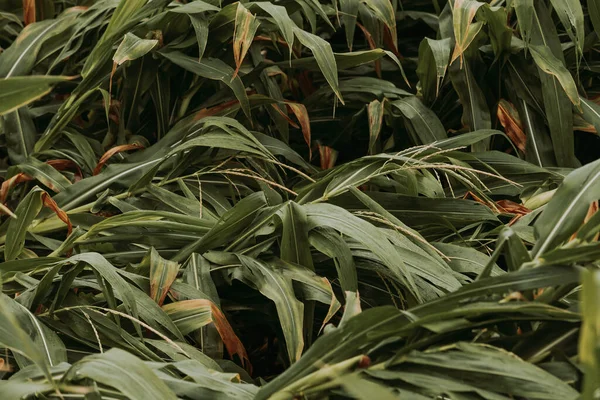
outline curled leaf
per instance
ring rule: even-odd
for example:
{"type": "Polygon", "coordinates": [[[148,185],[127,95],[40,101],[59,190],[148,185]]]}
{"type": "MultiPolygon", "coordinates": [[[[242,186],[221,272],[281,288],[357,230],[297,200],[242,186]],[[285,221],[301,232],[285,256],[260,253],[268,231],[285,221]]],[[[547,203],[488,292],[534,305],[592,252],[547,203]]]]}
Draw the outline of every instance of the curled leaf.
{"type": "Polygon", "coordinates": [[[338,152],[332,148],[328,146],[322,145],[319,143],[317,144],[320,157],[320,164],[322,169],[329,169],[333,168],[336,162],[337,158],[338,152]]]}
{"type": "Polygon", "coordinates": [[[23,0],[23,16],[24,24],[27,25],[36,22],[36,0],[23,0]]]}
{"type": "Polygon", "coordinates": [[[68,235],[72,234],[73,227],[68,215],[65,211],[61,209],[51,196],[47,193],[45,191],[42,195],[42,199],[43,205],[51,210],[56,214],[58,218],[66,224],[68,228],[68,235]]]}
{"type": "Polygon", "coordinates": [[[162,305],[169,290],[176,278],[179,270],[179,265],[177,262],[166,260],[153,248],[142,262],[142,264],[149,263],[150,271],[150,296],[158,305],[162,305]]]}
{"type": "Polygon", "coordinates": [[[232,80],[236,77],[246,54],[251,45],[255,34],[260,24],[254,15],[239,2],[237,7],[235,21],[233,47],[234,57],[236,68],[232,80]]]}
{"type": "Polygon", "coordinates": [[[290,102],[286,102],[286,105],[289,110],[292,111],[297,118],[300,124],[305,142],[306,142],[309,148],[309,160],[312,159],[311,138],[311,132],[310,121],[306,107],[303,104],[290,102]]]}
{"type": "Polygon", "coordinates": [[[485,4],[475,0],[455,0],[452,8],[454,35],[455,33],[455,48],[451,60],[451,64],[460,57],[462,66],[462,55],[477,35],[483,26],[483,22],[472,22],[479,8],[485,4]]]}
{"type": "Polygon", "coordinates": [[[193,299],[180,301],[162,306],[163,310],[169,315],[181,331],[185,334],[198,329],[212,322],[215,326],[228,351],[231,356],[237,355],[245,366],[250,370],[252,368],[247,354],[245,348],[238,337],[233,330],[226,317],[216,305],[211,301],[207,299],[193,299]]]}
{"type": "Polygon", "coordinates": [[[497,116],[499,121],[502,125],[507,135],[513,143],[520,151],[525,152],[526,144],[526,136],[523,130],[522,124],[520,120],[518,112],[514,106],[509,102],[503,99],[501,99],[498,105],[497,116]]]}
{"type": "Polygon", "coordinates": [[[114,155],[121,152],[144,148],[143,144],[135,143],[133,144],[128,144],[124,145],[116,146],[110,149],[103,155],[94,169],[93,176],[99,174],[103,167],[110,158],[114,155]]]}

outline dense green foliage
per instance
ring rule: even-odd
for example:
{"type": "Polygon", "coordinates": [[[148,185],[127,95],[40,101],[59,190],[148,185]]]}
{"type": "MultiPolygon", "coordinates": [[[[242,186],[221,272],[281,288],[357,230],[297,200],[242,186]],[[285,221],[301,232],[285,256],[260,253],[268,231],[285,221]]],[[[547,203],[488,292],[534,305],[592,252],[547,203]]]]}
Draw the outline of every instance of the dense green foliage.
{"type": "Polygon", "coordinates": [[[600,387],[600,257],[598,200],[600,196],[598,73],[600,42],[600,0],[288,0],[259,2],[208,0],[0,0],[0,120],[2,169],[0,243],[0,399],[289,399],[293,398],[426,399],[593,399],[600,387]]]}

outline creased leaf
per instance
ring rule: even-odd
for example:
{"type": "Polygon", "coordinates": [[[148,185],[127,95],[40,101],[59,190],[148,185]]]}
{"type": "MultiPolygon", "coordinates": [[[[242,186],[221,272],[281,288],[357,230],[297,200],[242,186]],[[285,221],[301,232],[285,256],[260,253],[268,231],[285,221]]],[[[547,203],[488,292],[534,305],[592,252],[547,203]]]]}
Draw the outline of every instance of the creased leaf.
{"type": "Polygon", "coordinates": [[[158,40],[142,39],[131,33],[127,33],[117,49],[113,57],[113,61],[116,65],[120,65],[127,61],[134,60],[143,56],[149,52],[158,44],[158,40]]]}
{"type": "Polygon", "coordinates": [[[176,278],[179,270],[179,264],[175,262],[164,259],[153,247],[141,264],[148,263],[150,270],[150,296],[159,306],[162,305],[169,290],[176,278]]]}
{"type": "Polygon", "coordinates": [[[254,36],[260,24],[256,17],[239,2],[236,11],[234,37],[233,46],[234,58],[236,66],[232,79],[236,77],[241,66],[244,58],[254,38],[254,36]]]}
{"type": "Polygon", "coordinates": [[[455,47],[451,59],[452,64],[455,60],[460,57],[462,66],[462,58],[463,54],[477,35],[483,26],[483,22],[472,22],[479,8],[485,4],[475,0],[455,0],[452,7],[453,22],[453,26],[455,38],[455,47]]]}

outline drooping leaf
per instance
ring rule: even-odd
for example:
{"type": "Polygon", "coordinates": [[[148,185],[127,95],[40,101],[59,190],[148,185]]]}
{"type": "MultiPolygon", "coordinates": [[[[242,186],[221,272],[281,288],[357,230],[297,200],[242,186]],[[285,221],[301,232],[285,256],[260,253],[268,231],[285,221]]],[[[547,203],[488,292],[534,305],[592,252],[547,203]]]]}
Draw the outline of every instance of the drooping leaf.
{"type": "Polygon", "coordinates": [[[30,158],[16,167],[24,174],[38,181],[50,189],[58,193],[64,190],[71,185],[70,181],[56,169],[47,163],[44,163],[34,158],[30,158]]]}
{"type": "Polygon", "coordinates": [[[556,78],[571,101],[574,105],[578,106],[580,102],[575,83],[572,77],[568,71],[556,57],[552,53],[547,47],[530,45],[531,53],[536,63],[541,70],[550,75],[556,78]]]}
{"type": "Polygon", "coordinates": [[[239,101],[244,112],[249,118],[250,114],[250,109],[247,95],[243,84],[240,78],[236,76],[235,71],[221,60],[212,58],[204,58],[199,61],[183,54],[179,52],[160,52],[161,55],[177,65],[195,74],[209,79],[221,81],[230,87],[239,101]]]}
{"type": "Polygon", "coordinates": [[[352,215],[343,209],[329,204],[315,204],[306,206],[306,210],[310,227],[320,226],[334,229],[343,234],[362,241],[369,249],[379,257],[382,261],[397,277],[418,300],[420,298],[420,294],[415,286],[413,277],[404,264],[399,253],[391,244],[385,236],[372,225],[365,221],[352,215]]]}
{"type": "MultiPolygon", "coordinates": [[[[375,346],[388,337],[397,338],[402,328],[408,325],[414,316],[426,315],[436,309],[438,313],[446,312],[463,300],[486,294],[502,293],[508,290],[526,290],[530,288],[546,287],[561,283],[565,284],[578,281],[578,274],[575,269],[560,267],[543,267],[534,269],[529,269],[482,280],[466,286],[457,292],[425,305],[418,306],[407,313],[401,313],[393,307],[381,307],[363,311],[355,317],[350,319],[340,328],[328,333],[318,340],[314,344],[298,362],[259,391],[256,399],[266,399],[278,392],[283,392],[296,381],[308,375],[321,368],[317,366],[323,363],[331,365],[365,352],[369,346],[375,346]]],[[[568,394],[574,393],[568,385],[561,385],[560,390],[568,394]]],[[[440,318],[442,314],[436,314],[435,318],[440,318]]]]}
{"type": "MultiPolygon", "coordinates": [[[[33,343],[41,354],[39,355],[50,368],[63,362],[67,362],[67,353],[65,345],[55,332],[50,329],[24,306],[18,302],[2,294],[3,304],[3,312],[12,314],[21,329],[32,339],[33,343]]],[[[19,360],[19,362],[23,367],[29,364],[29,360],[26,362],[19,360]]],[[[36,358],[30,360],[36,362],[36,358]]],[[[30,357],[27,353],[23,355],[30,357]]]]}
{"type": "Polygon", "coordinates": [[[482,389],[492,390],[496,393],[502,393],[542,399],[574,399],[578,397],[578,393],[567,384],[542,369],[520,359],[513,354],[502,350],[487,346],[467,343],[458,343],[450,347],[426,353],[412,353],[405,358],[406,362],[422,366],[432,366],[443,375],[447,373],[450,378],[463,371],[471,371],[470,379],[464,379],[460,381],[477,385],[487,381],[482,376],[493,376],[489,385],[483,384],[482,389]],[[519,382],[519,385],[511,385],[502,382],[519,382]],[[482,377],[476,372],[481,371],[482,377]]]}
{"type": "Polygon", "coordinates": [[[357,273],[351,249],[340,234],[331,229],[315,229],[310,232],[309,240],[312,246],[324,254],[333,259],[341,286],[345,293],[354,293],[358,291],[357,273]]]}
{"type": "MultiPolygon", "coordinates": [[[[465,60],[462,65],[455,61],[449,68],[450,77],[452,81],[453,86],[457,92],[463,106],[463,113],[462,122],[470,131],[474,131],[492,128],[490,111],[483,92],[477,82],[473,71],[468,60],[465,60]]],[[[480,150],[484,149],[484,143],[481,143],[473,148],[480,150]]]]}
{"type": "MultiPolygon", "coordinates": [[[[112,291],[118,294],[122,298],[125,309],[133,318],[138,318],[138,311],[134,293],[129,286],[123,277],[118,273],[116,268],[99,253],[87,252],[89,253],[78,254],[68,258],[61,262],[64,264],[71,264],[80,262],[84,262],[97,272],[110,286],[112,291]]],[[[136,328],[141,337],[141,329],[137,323],[136,328]]]]}
{"type": "Polygon", "coordinates": [[[569,96],[577,96],[576,90],[574,93],[571,85],[572,79],[564,73],[564,69],[557,65],[557,61],[564,65],[564,56],[560,44],[560,40],[553,24],[549,11],[543,2],[535,2],[535,5],[527,4],[528,11],[532,16],[531,45],[540,46],[544,49],[542,54],[548,54],[541,57],[542,65],[537,64],[540,71],[540,77],[545,110],[553,145],[556,160],[559,166],[567,166],[572,167],[578,165],[577,161],[574,156],[573,119],[571,103],[578,105],[579,99],[571,101],[569,96]],[[557,78],[555,74],[560,74],[561,80],[557,78]],[[549,57],[550,51],[555,58],[549,57]]]}
{"type": "Polygon", "coordinates": [[[257,387],[251,384],[245,383],[239,381],[239,375],[232,373],[220,373],[206,368],[194,360],[183,360],[173,364],[175,367],[193,380],[198,386],[193,389],[193,393],[198,394],[199,397],[204,397],[218,399],[236,398],[249,400],[253,398],[258,389],[257,387]]]}
{"type": "Polygon", "coordinates": [[[195,0],[186,4],[182,4],[169,10],[169,11],[174,13],[191,14],[195,14],[202,13],[208,11],[218,11],[221,9],[210,2],[206,2],[201,0],[195,0]]]}
{"type": "Polygon", "coordinates": [[[214,324],[230,355],[237,355],[244,366],[248,362],[248,368],[251,368],[245,348],[235,333],[224,315],[216,305],[209,300],[203,299],[194,299],[175,302],[162,307],[184,335],[196,330],[210,323],[214,324]]]}
{"type": "Polygon", "coordinates": [[[206,251],[211,250],[226,243],[230,240],[232,235],[238,234],[250,224],[258,212],[266,206],[266,199],[264,193],[260,192],[256,192],[240,201],[236,206],[225,212],[210,231],[200,238],[182,250],[173,260],[176,261],[182,261],[195,252],[203,253],[206,251]]]}
{"type": "Polygon", "coordinates": [[[392,41],[394,48],[398,48],[397,40],[397,36],[395,11],[391,2],[384,0],[363,0],[364,4],[366,4],[378,19],[382,21],[389,30],[392,41]]]}
{"type": "Polygon", "coordinates": [[[337,68],[336,61],[330,44],[326,41],[318,36],[314,35],[296,27],[294,30],[295,37],[305,46],[311,50],[322,73],[336,95],[344,105],[344,102],[339,87],[337,68]]]}
{"type": "Polygon", "coordinates": [[[304,305],[295,297],[291,278],[285,276],[281,272],[258,260],[242,255],[236,255],[244,267],[235,271],[234,276],[238,279],[251,283],[265,296],[274,302],[285,339],[288,357],[292,363],[298,360],[302,353],[304,347],[303,328],[303,315],[304,305]]]}
{"type": "MultiPolygon", "coordinates": [[[[198,43],[198,52],[199,54],[198,59],[201,60],[205,52],[208,41],[209,29],[209,24],[206,18],[197,14],[189,14],[190,20],[196,34],[196,38],[198,43]]],[[[193,4],[192,2],[188,4],[193,4]]]]}
{"type": "Polygon", "coordinates": [[[153,247],[147,256],[147,262],[150,268],[150,296],[158,305],[162,305],[166,296],[177,276],[179,269],[179,264],[175,262],[167,260],[161,257],[153,247]]]}
{"type": "Polygon", "coordinates": [[[515,9],[519,24],[519,28],[522,36],[526,44],[529,44],[531,37],[534,21],[534,16],[535,12],[534,5],[534,0],[514,0],[513,4],[515,9]]]}
{"type": "Polygon", "coordinates": [[[40,98],[49,93],[56,84],[72,79],[72,78],[64,76],[29,76],[25,77],[15,77],[0,79],[0,116],[16,110],[40,98]]]}
{"type": "Polygon", "coordinates": [[[298,103],[286,102],[286,106],[292,111],[298,120],[303,134],[304,139],[309,148],[309,161],[312,157],[311,129],[309,116],[306,107],[302,104],[298,103]]]}
{"type": "Polygon", "coordinates": [[[94,381],[116,388],[130,399],[138,400],[149,399],[174,400],[178,398],[162,380],[158,379],[152,369],[135,356],[123,350],[115,348],[104,353],[87,356],[76,363],[70,368],[65,377],[66,381],[84,378],[88,378],[94,381]]]}
{"type": "Polygon", "coordinates": [[[127,61],[134,60],[143,56],[149,52],[158,44],[158,40],[142,39],[131,33],[127,33],[117,49],[113,57],[113,61],[116,65],[120,65],[127,61]]]}
{"type": "Polygon", "coordinates": [[[293,20],[289,16],[286,8],[282,6],[274,4],[270,2],[256,2],[255,4],[257,5],[270,15],[276,23],[284,39],[288,45],[290,54],[291,54],[294,41],[294,29],[293,29],[296,25],[293,20]]]}

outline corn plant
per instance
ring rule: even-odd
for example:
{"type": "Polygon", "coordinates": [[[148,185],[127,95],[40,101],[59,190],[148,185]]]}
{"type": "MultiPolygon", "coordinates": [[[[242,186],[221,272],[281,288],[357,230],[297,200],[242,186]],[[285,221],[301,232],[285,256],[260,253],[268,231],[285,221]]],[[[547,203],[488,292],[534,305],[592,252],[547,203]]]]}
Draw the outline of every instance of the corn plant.
{"type": "Polygon", "coordinates": [[[600,92],[600,0],[282,0],[272,1],[174,0],[0,0],[0,289],[0,399],[394,399],[595,399],[600,388],[599,274],[600,194],[600,92]]]}

